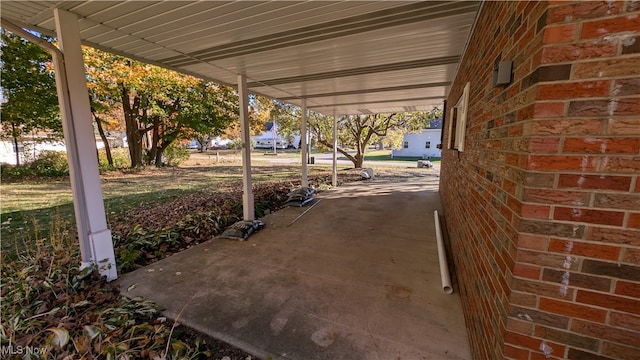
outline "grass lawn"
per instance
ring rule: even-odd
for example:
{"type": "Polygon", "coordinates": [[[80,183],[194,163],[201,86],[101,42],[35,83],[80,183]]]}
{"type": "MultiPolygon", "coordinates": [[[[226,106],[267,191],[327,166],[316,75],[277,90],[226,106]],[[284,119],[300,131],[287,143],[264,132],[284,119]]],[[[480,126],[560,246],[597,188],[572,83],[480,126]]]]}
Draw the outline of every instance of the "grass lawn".
{"type": "MultiPolygon", "coordinates": [[[[266,157],[273,157],[275,156],[283,158],[295,158],[299,159],[301,156],[301,149],[277,149],[277,155],[274,155],[273,149],[253,149],[251,153],[252,159],[258,159],[266,157]]],[[[240,150],[207,150],[201,153],[193,150],[191,154],[192,159],[205,159],[215,161],[217,155],[218,157],[227,159],[232,158],[241,159],[241,154],[240,150]]],[[[312,156],[316,154],[313,150],[310,155],[312,156]]]]}
{"type": "MultiPolygon", "coordinates": [[[[401,161],[414,162],[423,158],[419,157],[391,157],[392,150],[387,149],[385,150],[370,150],[365,153],[365,161],[401,161]]],[[[438,158],[429,160],[432,162],[438,162],[441,160],[438,158]]],[[[342,156],[338,159],[346,160],[346,157],[342,156]]]]}
{"type": "MultiPolygon", "coordinates": [[[[225,155],[217,165],[209,161],[205,164],[201,158],[194,156],[181,168],[151,168],[131,173],[110,173],[102,176],[102,187],[107,217],[125,214],[128,210],[161,203],[202,190],[213,190],[231,185],[241,187],[242,165],[236,160],[225,155]]],[[[46,237],[53,223],[67,222],[75,223],[70,183],[68,179],[59,179],[43,180],[36,182],[3,183],[0,189],[1,247],[3,251],[13,252],[25,242],[30,242],[37,231],[40,237],[46,237]]],[[[300,177],[299,165],[283,166],[257,162],[253,167],[253,183],[275,180],[296,179],[300,177]]],[[[316,165],[310,168],[310,174],[321,172],[328,168],[316,165]]]]}

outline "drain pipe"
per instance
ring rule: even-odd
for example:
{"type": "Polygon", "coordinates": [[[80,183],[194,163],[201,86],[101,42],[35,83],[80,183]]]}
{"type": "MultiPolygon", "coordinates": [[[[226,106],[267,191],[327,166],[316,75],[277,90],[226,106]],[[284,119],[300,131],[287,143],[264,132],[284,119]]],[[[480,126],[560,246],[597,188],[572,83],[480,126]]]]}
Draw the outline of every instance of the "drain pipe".
{"type": "Polygon", "coordinates": [[[452,287],[449,273],[445,247],[442,237],[438,212],[436,209],[434,213],[435,228],[436,234],[438,255],[441,277],[442,288],[445,294],[453,294],[453,287],[452,287]]]}

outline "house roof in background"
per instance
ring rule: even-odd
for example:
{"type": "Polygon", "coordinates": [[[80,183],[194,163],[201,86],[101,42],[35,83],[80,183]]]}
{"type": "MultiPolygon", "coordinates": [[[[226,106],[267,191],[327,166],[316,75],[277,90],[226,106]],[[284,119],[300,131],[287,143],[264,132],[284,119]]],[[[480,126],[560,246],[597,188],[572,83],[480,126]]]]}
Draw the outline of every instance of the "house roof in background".
{"type": "Polygon", "coordinates": [[[133,1],[4,1],[0,3],[2,18],[24,27],[49,34],[55,31],[53,9],[57,7],[78,15],[82,41],[87,45],[217,82],[235,85],[238,73],[247,75],[249,91],[297,105],[306,97],[308,109],[327,114],[361,114],[429,110],[442,102],[454,77],[480,2],[458,1],[133,1]]]}

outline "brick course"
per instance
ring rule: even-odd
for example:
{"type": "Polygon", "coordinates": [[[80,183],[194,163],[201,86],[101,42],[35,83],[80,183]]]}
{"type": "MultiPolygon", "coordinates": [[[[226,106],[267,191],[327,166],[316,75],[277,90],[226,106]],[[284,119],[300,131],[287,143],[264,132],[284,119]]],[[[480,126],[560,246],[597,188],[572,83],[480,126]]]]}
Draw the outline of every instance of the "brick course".
{"type": "Polygon", "coordinates": [[[447,114],[458,100],[467,81],[471,88],[464,153],[447,148],[449,118],[445,119],[440,191],[473,354],[476,359],[576,359],[640,359],[640,1],[552,1],[548,2],[485,2],[447,100],[447,114]],[[513,60],[513,83],[502,87],[493,87],[491,71],[497,60],[513,60]],[[549,355],[543,349],[553,349],[549,355]]]}

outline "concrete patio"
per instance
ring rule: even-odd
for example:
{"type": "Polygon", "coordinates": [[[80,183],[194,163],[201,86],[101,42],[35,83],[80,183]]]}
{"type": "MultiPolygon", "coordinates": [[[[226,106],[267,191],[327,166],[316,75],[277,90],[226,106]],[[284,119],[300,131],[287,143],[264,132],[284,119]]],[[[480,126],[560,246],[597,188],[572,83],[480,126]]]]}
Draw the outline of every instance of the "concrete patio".
{"type": "Polygon", "coordinates": [[[147,267],[122,276],[119,282],[125,296],[142,296],[165,308],[166,315],[174,319],[180,313],[180,323],[227,342],[261,358],[288,359],[469,359],[470,353],[459,294],[445,295],[441,288],[432,210],[440,209],[437,172],[430,170],[412,170],[404,176],[377,177],[373,180],[349,184],[318,195],[319,203],[297,221],[289,224],[307,208],[287,208],[263,218],[268,226],[244,242],[219,239],[204,243],[147,267]]]}

